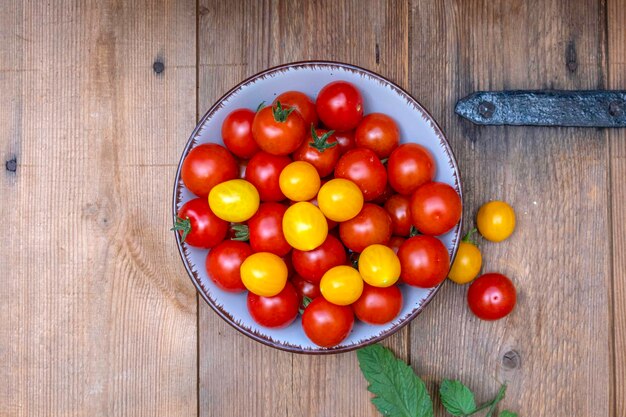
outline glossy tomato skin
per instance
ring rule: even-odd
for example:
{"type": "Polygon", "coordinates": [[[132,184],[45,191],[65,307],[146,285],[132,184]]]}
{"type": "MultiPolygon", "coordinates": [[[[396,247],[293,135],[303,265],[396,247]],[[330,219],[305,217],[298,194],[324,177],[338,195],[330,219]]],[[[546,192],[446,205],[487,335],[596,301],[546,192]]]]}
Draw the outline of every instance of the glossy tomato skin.
{"type": "Polygon", "coordinates": [[[269,297],[275,296],[283,290],[288,278],[288,269],[283,259],[274,254],[266,252],[258,252],[250,255],[245,259],[240,268],[240,272],[242,281],[245,286],[250,292],[260,296],[269,297]]]}
{"type": "Polygon", "coordinates": [[[441,283],[446,277],[450,268],[450,261],[448,252],[444,244],[438,239],[434,237],[426,235],[418,235],[408,239],[399,247],[398,256],[401,265],[402,281],[410,285],[422,288],[431,288],[441,283]]]}
{"type": "Polygon", "coordinates": [[[337,81],[327,84],[319,93],[316,100],[316,108],[318,116],[325,126],[331,129],[339,131],[348,131],[356,128],[363,116],[363,102],[361,94],[357,88],[351,83],[344,81],[337,81]]]}
{"type": "Polygon", "coordinates": [[[495,273],[489,273],[481,276],[474,280],[470,286],[467,297],[469,307],[474,314],[481,319],[486,320],[497,320],[506,316],[513,310],[516,304],[516,291],[515,287],[509,278],[501,274],[495,273]]]}
{"type": "Polygon", "coordinates": [[[315,167],[310,163],[303,161],[294,161],[285,167],[282,171],[279,177],[279,185],[281,190],[286,197],[293,201],[308,201],[315,198],[319,190],[321,183],[320,177],[315,167]]]}
{"type": "Polygon", "coordinates": [[[370,149],[375,152],[379,158],[386,158],[399,146],[400,133],[396,123],[390,116],[380,113],[371,113],[364,117],[357,127],[355,134],[355,141],[357,146],[370,149]]]}
{"type": "Polygon", "coordinates": [[[402,308],[403,302],[403,297],[400,288],[396,285],[384,288],[376,287],[365,284],[361,297],[352,305],[355,314],[358,319],[366,323],[374,325],[380,325],[388,323],[397,317],[402,308]]]}
{"type": "Polygon", "coordinates": [[[304,121],[298,112],[294,111],[285,116],[284,120],[275,114],[279,111],[287,111],[284,109],[280,110],[276,105],[266,107],[258,111],[255,116],[252,127],[253,136],[259,147],[264,151],[274,155],[287,155],[293,152],[300,146],[306,135],[307,131],[307,127],[304,121]]]}
{"type": "Polygon", "coordinates": [[[470,241],[462,240],[459,245],[456,256],[448,275],[449,279],[458,284],[465,284],[471,281],[479,274],[482,264],[482,256],[480,251],[476,245],[470,241]]]}
{"type": "Polygon", "coordinates": [[[391,237],[392,229],[392,223],[389,214],[381,207],[370,203],[366,203],[360,213],[354,218],[340,224],[339,229],[340,237],[346,247],[355,252],[361,252],[368,246],[375,244],[379,244],[386,245],[391,237]]]}
{"type": "Polygon", "coordinates": [[[246,289],[241,279],[240,270],[241,265],[248,256],[252,254],[252,250],[247,243],[233,240],[225,240],[213,248],[209,253],[206,259],[206,269],[209,276],[216,285],[223,290],[230,292],[240,292],[246,289]]]}
{"type": "Polygon", "coordinates": [[[235,155],[241,158],[248,159],[252,157],[255,153],[260,150],[252,135],[252,123],[255,116],[254,112],[248,109],[243,108],[237,109],[228,114],[223,122],[221,131],[223,140],[226,147],[235,155]]]}
{"type": "Polygon", "coordinates": [[[276,202],[284,200],[285,197],[280,188],[279,181],[281,171],[292,161],[288,156],[277,156],[261,151],[251,158],[247,165],[245,173],[245,179],[252,183],[257,189],[259,193],[261,201],[266,202],[276,202]]]}
{"type": "Polygon", "coordinates": [[[484,238],[493,242],[499,242],[508,238],[513,232],[515,228],[515,213],[512,207],[507,203],[503,201],[491,201],[481,206],[476,217],[476,224],[479,231],[484,238]]]}
{"type": "Polygon", "coordinates": [[[457,192],[448,184],[437,182],[429,182],[418,188],[413,194],[411,198],[410,210],[413,224],[420,232],[427,235],[438,236],[450,231],[453,227],[459,223],[462,213],[462,204],[461,199],[457,192]]]}
{"type": "MultiPolygon", "coordinates": [[[[310,134],[298,149],[294,152],[293,158],[297,161],[304,161],[313,165],[316,169],[320,177],[325,177],[332,173],[340,157],[341,151],[338,145],[331,145],[338,141],[332,133],[325,141],[327,147],[315,148],[313,139],[310,134]]],[[[315,131],[318,138],[324,137],[330,131],[322,129],[316,129],[315,131]]]]}
{"type": "Polygon", "coordinates": [[[270,202],[261,204],[255,215],[248,221],[249,237],[250,245],[254,252],[269,252],[282,257],[288,254],[291,248],[284,236],[282,229],[282,222],[284,214],[287,209],[285,205],[278,203],[270,202]]]}
{"type": "Polygon", "coordinates": [[[345,153],[339,160],[335,169],[335,177],[347,179],[353,181],[362,191],[365,201],[372,201],[384,193],[387,185],[387,173],[384,166],[374,152],[368,149],[362,148],[356,148],[345,153]]]}
{"type": "Polygon", "coordinates": [[[182,206],[178,213],[178,217],[184,221],[188,219],[190,226],[190,231],[184,240],[188,245],[201,248],[210,248],[218,244],[224,240],[228,231],[228,223],[215,215],[211,210],[206,198],[196,198],[189,201],[182,206]]]}
{"type": "Polygon", "coordinates": [[[356,184],[348,180],[340,178],[335,178],[326,182],[320,189],[317,198],[317,205],[324,214],[326,218],[335,222],[341,222],[349,220],[355,217],[362,209],[364,202],[362,193],[356,184]]]}
{"type": "Polygon", "coordinates": [[[325,273],[320,282],[320,290],[324,298],[330,302],[337,305],[349,305],[355,302],[360,296],[363,290],[364,281],[359,272],[351,266],[345,265],[340,265],[330,269],[325,273]]]}
{"type": "Polygon", "coordinates": [[[301,304],[305,296],[311,299],[311,300],[321,296],[319,284],[313,283],[306,280],[299,275],[295,273],[291,279],[291,282],[296,290],[301,304]]]}
{"type": "Polygon", "coordinates": [[[297,293],[292,284],[288,281],[282,291],[276,295],[271,297],[267,297],[259,296],[250,292],[247,298],[247,306],[251,316],[255,321],[262,326],[270,328],[282,328],[286,327],[294,321],[297,316],[299,308],[299,302],[297,293]]]}
{"type": "Polygon", "coordinates": [[[291,108],[295,108],[302,118],[308,130],[312,124],[315,128],[318,124],[318,118],[314,102],[304,93],[297,91],[288,91],[281,94],[274,100],[274,104],[280,102],[283,107],[291,108]]]}
{"type": "Polygon", "coordinates": [[[345,131],[343,132],[335,132],[333,136],[334,136],[338,143],[338,146],[340,151],[340,155],[344,154],[348,151],[356,147],[355,138],[355,131],[345,131]]]}
{"type": "Polygon", "coordinates": [[[342,342],[350,333],[354,324],[354,315],[350,306],[340,306],[330,303],[322,297],[318,297],[309,304],[304,311],[302,318],[302,324],[304,332],[310,340],[319,346],[326,347],[332,347],[342,342]]]}
{"type": "Polygon", "coordinates": [[[412,220],[410,214],[410,199],[407,197],[399,194],[395,194],[386,200],[384,207],[389,214],[392,221],[392,234],[398,236],[409,236],[412,220]]]}
{"type": "Polygon", "coordinates": [[[392,249],[384,245],[378,244],[367,246],[361,253],[358,260],[358,270],[363,280],[370,285],[378,287],[389,287],[397,282],[401,273],[401,265],[398,257],[392,249]]]}
{"type": "Polygon", "coordinates": [[[396,254],[397,256],[400,247],[406,240],[406,238],[398,236],[392,236],[389,241],[387,245],[389,248],[393,250],[396,254]]]}
{"type": "Polygon", "coordinates": [[[259,206],[259,194],[255,187],[248,181],[241,179],[233,179],[219,184],[214,187],[209,194],[208,201],[212,211],[220,218],[229,222],[244,222],[251,218],[256,212],[259,206]]]}
{"type": "Polygon", "coordinates": [[[292,260],[294,268],[299,275],[304,279],[313,283],[318,284],[325,272],[332,268],[346,263],[346,255],[345,248],[337,238],[329,234],[323,243],[315,249],[308,251],[303,251],[294,249],[292,253],[292,260]]]}
{"type": "Polygon", "coordinates": [[[297,202],[288,208],[283,217],[283,232],[287,241],[295,249],[306,251],[312,250],[318,247],[324,242],[328,234],[328,222],[318,207],[309,202],[297,202]]]}
{"type": "Polygon", "coordinates": [[[409,143],[401,145],[392,152],[387,163],[387,167],[390,186],[397,192],[404,195],[411,195],[418,188],[422,185],[433,180],[436,172],[436,163],[431,153],[424,147],[415,143],[409,143]]]}
{"type": "Polygon", "coordinates": [[[197,146],[190,151],[184,160],[181,169],[181,177],[185,185],[191,192],[200,197],[207,197],[212,188],[219,183],[229,180],[234,179],[238,177],[239,168],[235,159],[231,153],[221,145],[213,144],[203,144],[197,146]]]}

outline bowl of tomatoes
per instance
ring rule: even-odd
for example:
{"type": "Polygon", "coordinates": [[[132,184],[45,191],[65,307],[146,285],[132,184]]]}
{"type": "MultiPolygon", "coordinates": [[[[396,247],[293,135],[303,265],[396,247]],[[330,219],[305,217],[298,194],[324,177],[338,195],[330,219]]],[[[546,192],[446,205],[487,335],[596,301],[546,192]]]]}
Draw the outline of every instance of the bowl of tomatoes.
{"type": "Polygon", "coordinates": [[[281,65],[264,71],[238,84],[215,103],[199,122],[184,148],[176,174],[173,197],[173,218],[176,241],[184,266],[201,296],[225,321],[252,339],[276,348],[299,353],[334,353],[352,350],[383,339],[406,325],[426,307],[447,275],[459,244],[462,224],[462,193],[460,176],[455,157],[441,129],[427,111],[403,89],[380,75],[356,66],[337,62],[311,61],[281,65]]]}

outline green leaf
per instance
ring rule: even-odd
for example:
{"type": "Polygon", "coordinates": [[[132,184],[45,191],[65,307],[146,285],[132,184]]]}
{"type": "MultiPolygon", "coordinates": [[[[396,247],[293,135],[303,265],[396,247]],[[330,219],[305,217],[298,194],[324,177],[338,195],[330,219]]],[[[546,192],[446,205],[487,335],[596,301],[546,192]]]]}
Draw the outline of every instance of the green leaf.
{"type": "Polygon", "coordinates": [[[439,392],[442,403],[448,412],[449,413],[454,416],[463,416],[471,414],[476,410],[476,404],[474,395],[469,388],[457,380],[446,380],[448,379],[442,381],[439,392]]]}
{"type": "Polygon", "coordinates": [[[358,350],[357,354],[360,368],[364,376],[369,383],[368,390],[376,396],[371,401],[383,415],[391,417],[433,417],[433,411],[432,402],[424,383],[404,361],[397,359],[390,350],[377,343],[358,350]]]}
{"type": "Polygon", "coordinates": [[[507,410],[503,410],[499,415],[499,417],[518,417],[517,413],[515,413],[511,411],[507,410]]]}

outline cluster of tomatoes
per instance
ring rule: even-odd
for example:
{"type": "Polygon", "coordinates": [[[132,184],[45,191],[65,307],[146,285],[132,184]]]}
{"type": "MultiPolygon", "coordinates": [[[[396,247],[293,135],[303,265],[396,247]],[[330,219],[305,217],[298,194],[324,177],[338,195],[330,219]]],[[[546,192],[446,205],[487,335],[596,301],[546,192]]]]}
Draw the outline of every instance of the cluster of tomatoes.
{"type": "Polygon", "coordinates": [[[202,144],[193,148],[183,161],[181,176],[186,187],[198,197],[181,206],[175,228],[189,245],[211,249],[205,262],[208,275],[222,290],[236,292],[248,290],[247,304],[251,317],[260,325],[272,328],[289,326],[301,311],[304,333],[317,345],[327,347],[337,345],[349,335],[356,317],[366,323],[378,325],[392,321],[401,311],[403,301],[399,283],[425,288],[436,286],[446,278],[451,265],[448,250],[437,237],[451,230],[459,222],[462,211],[461,198],[450,185],[433,181],[437,167],[431,153],[424,147],[414,143],[400,144],[400,129],[390,116],[380,113],[363,114],[363,97],[355,86],[345,81],[337,81],[324,86],[314,101],[301,92],[291,91],[279,95],[272,104],[255,110],[237,109],[228,115],[221,126],[224,145],[202,144]]]}

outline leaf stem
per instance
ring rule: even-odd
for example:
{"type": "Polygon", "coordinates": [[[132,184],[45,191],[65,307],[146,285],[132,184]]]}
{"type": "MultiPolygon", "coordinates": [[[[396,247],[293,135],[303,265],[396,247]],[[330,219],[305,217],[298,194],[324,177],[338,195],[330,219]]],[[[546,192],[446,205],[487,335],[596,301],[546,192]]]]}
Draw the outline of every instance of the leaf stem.
{"type": "Polygon", "coordinates": [[[488,411],[485,416],[486,417],[491,417],[494,412],[496,407],[500,401],[504,398],[506,391],[506,384],[502,384],[496,396],[489,406],[490,406],[488,411]]]}

